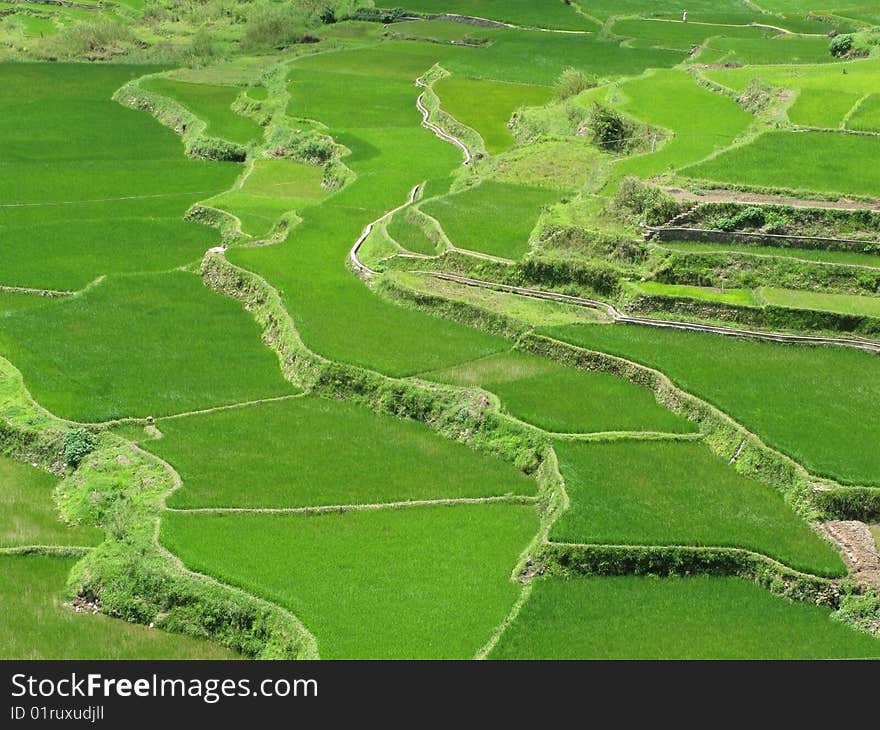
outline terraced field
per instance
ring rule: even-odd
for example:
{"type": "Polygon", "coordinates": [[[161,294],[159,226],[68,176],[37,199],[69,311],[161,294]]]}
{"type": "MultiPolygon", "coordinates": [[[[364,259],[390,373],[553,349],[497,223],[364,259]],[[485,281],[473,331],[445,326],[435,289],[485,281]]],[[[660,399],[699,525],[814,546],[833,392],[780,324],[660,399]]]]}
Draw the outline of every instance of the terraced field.
{"type": "Polygon", "coordinates": [[[209,40],[188,32],[192,9],[160,22],[148,0],[106,12],[114,40],[77,46],[52,7],[53,38],[34,47],[80,63],[0,63],[0,499],[6,507],[0,526],[2,658],[568,659],[573,658],[879,658],[880,641],[870,633],[879,591],[834,540],[824,521],[877,522],[878,342],[866,329],[853,336],[840,317],[878,317],[880,219],[871,200],[848,199],[827,211],[822,198],[880,197],[874,167],[874,59],[839,59],[829,51],[828,31],[867,33],[871,15],[833,4],[820,20],[789,0],[698,2],[687,9],[665,2],[497,2],[493,0],[412,0],[392,17],[331,2],[332,24],[298,3],[273,39],[246,14],[203,17],[209,40]],[[702,208],[667,193],[695,190],[723,209],[708,220],[710,242],[644,242],[644,225],[688,224],[702,208]],[[734,319],[719,330],[717,312],[770,309],[801,313],[779,332],[734,319]],[[784,281],[723,285],[744,257],[788,268],[784,281]],[[629,316],[640,295],[660,310],[629,316]],[[771,200],[739,203],[740,188],[771,200]]]}

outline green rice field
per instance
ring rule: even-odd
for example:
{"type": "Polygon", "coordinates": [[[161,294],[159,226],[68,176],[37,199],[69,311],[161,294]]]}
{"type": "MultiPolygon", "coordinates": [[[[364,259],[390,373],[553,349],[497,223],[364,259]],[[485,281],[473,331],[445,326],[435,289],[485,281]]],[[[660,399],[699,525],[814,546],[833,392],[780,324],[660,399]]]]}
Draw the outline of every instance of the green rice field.
{"type": "Polygon", "coordinates": [[[63,588],[73,560],[41,556],[0,556],[0,595],[5,614],[0,622],[0,653],[6,659],[26,660],[63,659],[93,660],[98,659],[234,659],[235,655],[212,643],[175,635],[101,615],[75,612],[65,604],[63,588]]]}
{"type": "Polygon", "coordinates": [[[422,205],[422,210],[438,220],[449,238],[457,248],[513,259],[521,258],[529,249],[530,234],[537,222],[542,206],[556,201],[558,195],[548,190],[507,183],[488,181],[478,186],[444,198],[428,201],[422,205]]]}
{"type": "Polygon", "coordinates": [[[538,526],[531,506],[478,505],[355,512],[317,516],[251,515],[166,515],[160,539],[191,567],[243,587],[295,611],[316,636],[320,653],[324,658],[472,658],[514,603],[519,590],[510,577],[510,570],[538,526]]]}
{"type": "Polygon", "coordinates": [[[184,488],[175,493],[168,503],[173,507],[291,507],[382,503],[424,499],[497,496],[507,494],[529,495],[535,491],[535,483],[511,466],[434,434],[424,424],[380,416],[353,404],[307,398],[297,398],[177,419],[159,420],[158,427],[164,436],[159,441],[147,441],[144,446],[172,464],[183,478],[184,488]],[[218,453],[217,443],[225,445],[218,453]]]}
{"type": "Polygon", "coordinates": [[[113,8],[0,5],[0,501],[0,659],[237,659],[312,659],[880,659],[880,641],[863,630],[878,610],[869,580],[813,520],[861,518],[878,538],[872,489],[880,485],[880,380],[876,354],[845,346],[807,346],[640,325],[611,324],[615,307],[670,318],[675,302],[697,329],[711,318],[788,309],[798,333],[815,334],[837,315],[880,317],[878,238],[878,51],[871,44],[880,11],[850,2],[696,0],[685,7],[668,0],[408,0],[398,9],[343,1],[159,6],[151,0],[126,0],[113,8]],[[794,221],[819,242],[837,234],[857,236],[870,253],[739,245],[722,237],[742,224],[729,204],[748,205],[747,229],[789,230],[777,214],[794,206],[824,208],[794,221]],[[717,204],[719,244],[657,243],[649,228],[682,220],[692,198],[717,204]],[[637,365],[655,369],[735,423],[719,433],[688,400],[637,365]],[[696,554],[729,550],[753,553],[740,567],[709,578],[696,554]],[[735,428],[745,428],[775,451],[719,449],[735,428]],[[441,105],[425,123],[417,101],[429,79],[441,105]],[[835,34],[854,33],[854,52],[842,59],[829,51],[835,34]],[[801,475],[786,498],[778,487],[781,471],[801,475]],[[565,342],[594,352],[566,365],[565,342]],[[532,355],[532,332],[559,342],[532,355]],[[843,492],[821,496],[809,483],[837,482],[843,492]],[[579,560],[611,546],[621,559],[579,560]],[[656,578],[632,561],[648,552],[656,578]],[[625,359],[607,373],[601,352],[625,359]],[[465,163],[456,133],[476,154],[465,163]]]}
{"type": "Polygon", "coordinates": [[[854,630],[831,619],[827,608],[791,603],[739,578],[698,577],[660,579],[648,577],[594,577],[568,580],[541,579],[514,624],[492,653],[492,659],[778,659],[815,659],[819,658],[874,659],[880,656],[880,640],[854,630]]]}
{"type": "Polygon", "coordinates": [[[558,443],[557,450],[572,506],[555,525],[550,536],[554,541],[599,544],[692,545],[742,548],[770,556],[794,568],[815,574],[840,576],[845,569],[836,549],[816,535],[771,487],[737,473],[700,443],[619,441],[610,443],[558,443]]]}
{"type": "Polygon", "coordinates": [[[772,445],[805,465],[809,470],[851,483],[880,484],[880,461],[872,450],[874,414],[880,417],[880,390],[870,374],[878,365],[873,355],[844,348],[782,345],[729,338],[696,332],[680,332],[651,328],[623,326],[580,325],[546,330],[549,335],[586,348],[625,357],[666,373],[678,386],[701,397],[734,417],[772,445]]]}
{"type": "Polygon", "coordinates": [[[482,386],[498,395],[504,408],[517,417],[551,431],[573,433],[612,431],[645,431],[685,433],[696,429],[692,424],[659,406],[650,391],[608,374],[575,370],[545,359],[520,353],[505,353],[422,376],[428,378],[465,386],[482,386]]]}

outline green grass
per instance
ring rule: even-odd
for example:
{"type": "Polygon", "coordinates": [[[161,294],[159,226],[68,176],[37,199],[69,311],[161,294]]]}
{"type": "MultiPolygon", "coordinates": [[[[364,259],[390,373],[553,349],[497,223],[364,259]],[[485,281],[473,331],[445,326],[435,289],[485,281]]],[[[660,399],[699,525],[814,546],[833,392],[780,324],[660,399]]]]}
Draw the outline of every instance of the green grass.
{"type": "Polygon", "coordinates": [[[242,89],[238,87],[188,83],[160,77],[147,80],[142,84],[143,88],[176,101],[206,123],[205,135],[212,137],[217,137],[241,144],[248,144],[261,139],[263,130],[253,119],[237,114],[231,110],[231,105],[242,89]]]}
{"type": "Polygon", "coordinates": [[[6,111],[0,120],[3,157],[0,167],[0,238],[0,284],[69,290],[79,289],[103,273],[164,270],[196,260],[217,240],[216,232],[180,219],[193,202],[229,187],[241,169],[239,165],[196,161],[184,158],[179,137],[144,113],[125,109],[110,99],[114,91],[133,77],[156,70],[152,67],[89,66],[87,73],[81,64],[0,64],[0,106],[6,111]]]}
{"type": "Polygon", "coordinates": [[[617,105],[628,114],[646,123],[671,132],[672,136],[653,153],[646,153],[623,159],[615,165],[615,177],[631,174],[645,177],[666,172],[697,161],[728,145],[749,126],[754,118],[732,99],[701,86],[686,72],[678,70],[659,70],[640,78],[620,85],[619,93],[623,95],[623,101],[617,105]]]}
{"type": "MultiPolygon", "coordinates": [[[[590,14],[603,20],[610,17],[639,15],[652,18],[660,18],[681,21],[683,6],[673,0],[590,0],[585,6],[590,14]]],[[[748,23],[763,17],[760,13],[740,0],[696,0],[687,4],[689,23],[748,23]]]]}
{"type": "Polygon", "coordinates": [[[282,379],[275,355],[260,342],[259,327],[239,305],[208,290],[194,273],[174,272],[168,274],[114,277],[76,298],[56,300],[48,306],[7,315],[0,330],[0,352],[22,371],[28,388],[37,400],[56,415],[82,421],[102,421],[127,416],[160,415],[291,392],[293,388],[282,379]]]}
{"type": "Polygon", "coordinates": [[[13,292],[0,290],[0,316],[4,313],[33,308],[41,306],[51,302],[50,298],[35,294],[13,292]]]}
{"type": "Polygon", "coordinates": [[[597,311],[576,306],[460,284],[410,272],[393,272],[389,274],[397,281],[408,288],[434,295],[439,294],[448,299],[463,302],[481,309],[511,317],[533,327],[562,325],[596,321],[599,317],[597,311]]]}
{"type": "Polygon", "coordinates": [[[299,398],[178,419],[157,422],[164,438],[143,445],[172,464],[184,480],[185,489],[176,492],[169,502],[172,507],[287,507],[358,504],[425,499],[494,496],[506,494],[532,494],[536,484],[512,466],[437,435],[423,424],[381,415],[351,403],[299,398]]]}
{"type": "Polygon", "coordinates": [[[817,63],[830,63],[836,60],[828,51],[829,39],[825,36],[812,36],[780,35],[771,40],[759,38],[713,38],[708,43],[708,48],[723,54],[721,60],[725,63],[752,65],[794,63],[798,64],[817,63]]]}
{"type": "Polygon", "coordinates": [[[504,154],[481,161],[478,167],[481,175],[500,182],[515,183],[566,191],[578,190],[598,183],[610,158],[585,140],[569,137],[561,139],[540,141],[512,149],[504,154]]]}
{"type": "Polygon", "coordinates": [[[768,304],[782,307],[826,311],[849,315],[854,315],[872,317],[880,317],[880,297],[876,297],[797,290],[763,287],[761,291],[761,296],[768,304]]]}
{"type": "Polygon", "coordinates": [[[735,184],[833,193],[880,196],[880,168],[874,162],[880,152],[880,137],[852,135],[829,132],[801,132],[772,131],[763,134],[749,144],[734,148],[710,160],[681,170],[683,175],[696,178],[735,184]]]}
{"type": "Polygon", "coordinates": [[[491,654],[492,659],[724,659],[748,660],[771,659],[859,659],[880,657],[880,640],[831,619],[829,609],[804,603],[792,603],[742,579],[722,577],[694,577],[659,579],[651,577],[591,577],[576,579],[540,579],[518,617],[491,654]]]}
{"type": "Polygon", "coordinates": [[[860,97],[857,93],[842,92],[837,90],[816,88],[805,88],[800,91],[794,103],[788,110],[788,116],[791,122],[798,125],[828,128],[836,128],[840,126],[846,115],[858,101],[860,97]]]}
{"type": "Polygon", "coordinates": [[[530,235],[537,222],[542,206],[555,202],[560,195],[545,189],[508,183],[486,181],[477,186],[442,198],[429,200],[422,205],[422,210],[437,219],[452,242],[456,247],[511,259],[519,259],[528,252],[530,235]]]}
{"type": "Polygon", "coordinates": [[[417,213],[410,208],[394,215],[387,228],[388,234],[407,251],[429,255],[436,255],[438,251],[438,244],[431,240],[417,221],[417,213]]]}
{"type": "Polygon", "coordinates": [[[574,7],[557,0],[405,0],[403,7],[407,10],[415,12],[440,14],[449,13],[474,16],[531,27],[554,28],[573,30],[587,29],[596,30],[597,24],[576,11],[574,7]]]}
{"type": "Polygon", "coordinates": [[[516,417],[551,431],[563,433],[614,431],[653,431],[682,433],[696,430],[694,425],[660,406],[650,390],[608,374],[576,370],[547,359],[520,353],[505,353],[424,376],[429,379],[467,386],[480,386],[498,395],[504,408],[516,417]]]}
{"type": "Polygon", "coordinates": [[[722,290],[717,288],[670,284],[649,281],[632,284],[631,287],[635,292],[651,296],[683,298],[741,306],[757,306],[758,302],[751,290],[739,289],[728,289],[722,290]]]}
{"type": "MultiPolygon", "coordinates": [[[[880,67],[880,58],[841,63],[806,65],[794,65],[788,64],[766,67],[758,69],[750,67],[727,69],[711,69],[701,72],[712,80],[737,91],[743,91],[753,79],[758,78],[765,83],[778,87],[801,90],[824,90],[832,93],[851,94],[859,97],[876,91],[876,76],[880,67]]],[[[818,126],[837,126],[840,120],[836,122],[828,123],[818,126]]]]}
{"type": "Polygon", "coordinates": [[[68,660],[131,659],[146,660],[169,659],[235,659],[232,653],[214,644],[129,623],[98,614],[77,613],[64,605],[63,591],[73,560],[39,556],[0,556],[0,604],[3,608],[0,624],[0,656],[7,660],[38,660],[61,659],[68,660]]]}
{"type": "Polygon", "coordinates": [[[870,530],[874,537],[875,542],[879,552],[880,550],[880,525],[875,524],[873,525],[869,525],[870,530]]]}
{"type": "Polygon", "coordinates": [[[407,39],[422,39],[443,42],[456,42],[468,39],[485,39],[485,28],[464,23],[436,20],[398,21],[384,30],[398,38],[407,39]]]}
{"type": "Polygon", "coordinates": [[[815,473],[831,476],[849,483],[880,484],[880,454],[876,449],[876,424],[880,418],[880,362],[874,355],[845,348],[784,345],[766,342],[741,340],[709,334],[630,326],[582,325],[544,330],[547,334],[586,348],[618,355],[663,371],[682,388],[710,402],[815,473]]]}
{"type": "Polygon", "coordinates": [[[682,253],[731,253],[740,256],[765,256],[781,258],[790,258],[808,261],[880,268],[880,256],[848,251],[832,251],[779,247],[752,246],[720,243],[682,242],[662,242],[662,248],[682,253]]]}
{"type": "Polygon", "coordinates": [[[657,47],[687,52],[694,46],[703,44],[707,39],[715,37],[760,39],[764,41],[775,34],[767,29],[751,27],[735,27],[724,25],[714,25],[661,21],[645,19],[626,18],[615,22],[611,29],[613,33],[630,39],[629,44],[636,47],[657,47]]]}
{"type": "Polygon", "coordinates": [[[102,533],[98,528],[69,526],[61,522],[53,501],[52,493],[58,479],[49,473],[20,462],[0,456],[0,528],[0,547],[23,545],[74,545],[78,546],[95,545],[101,541],[102,533]]]}
{"type": "Polygon", "coordinates": [[[849,119],[847,123],[847,128],[861,131],[880,132],[880,94],[872,94],[864,99],[859,105],[857,109],[849,119]]]}
{"type": "Polygon", "coordinates": [[[205,201],[209,205],[228,211],[241,220],[243,231],[258,238],[267,236],[281,216],[291,211],[299,211],[322,200],[329,193],[322,187],[323,171],[322,167],[285,160],[256,160],[250,175],[246,179],[241,187],[205,201]]]}
{"type": "Polygon", "coordinates": [[[325,659],[469,658],[483,645],[514,603],[520,589],[509,577],[518,556],[538,528],[534,510],[529,506],[480,505],[355,512],[308,517],[251,514],[230,516],[169,514],[163,518],[161,540],[192,568],[261,595],[292,610],[316,636],[320,655],[325,659]]]}
{"type": "Polygon", "coordinates": [[[743,548],[775,558],[793,568],[818,575],[839,577],[847,572],[835,547],[823,540],[784,501],[780,493],[768,486],[738,473],[699,442],[620,441],[603,443],[557,443],[556,448],[571,505],[551,529],[551,541],[604,544],[721,546],[743,548]]]}
{"type": "Polygon", "coordinates": [[[480,134],[489,154],[497,154],[511,148],[516,143],[508,127],[508,122],[515,111],[522,106],[541,106],[549,102],[554,96],[552,88],[461,78],[450,76],[435,83],[434,89],[441,101],[441,108],[480,134]]]}

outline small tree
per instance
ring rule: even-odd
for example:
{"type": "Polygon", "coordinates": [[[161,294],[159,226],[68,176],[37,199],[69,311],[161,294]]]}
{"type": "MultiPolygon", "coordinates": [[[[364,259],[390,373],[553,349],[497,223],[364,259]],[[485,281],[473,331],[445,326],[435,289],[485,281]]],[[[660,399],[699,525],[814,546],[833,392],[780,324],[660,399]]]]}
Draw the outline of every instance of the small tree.
{"type": "Polygon", "coordinates": [[[85,428],[79,427],[67,431],[64,436],[62,453],[64,461],[71,466],[76,467],[84,457],[93,451],[97,446],[97,440],[96,436],[85,428]]]}
{"type": "Polygon", "coordinates": [[[832,39],[829,48],[831,55],[838,57],[846,56],[853,49],[853,36],[850,34],[842,34],[844,35],[839,35],[832,39]]]}
{"type": "Polygon", "coordinates": [[[631,132],[630,126],[623,116],[611,108],[597,102],[593,102],[588,121],[588,127],[595,144],[604,150],[618,152],[626,148],[630,140],[631,132]]]}
{"type": "Polygon", "coordinates": [[[558,99],[565,100],[597,85],[597,78],[580,70],[568,66],[561,74],[557,81],[555,89],[558,99]]]}

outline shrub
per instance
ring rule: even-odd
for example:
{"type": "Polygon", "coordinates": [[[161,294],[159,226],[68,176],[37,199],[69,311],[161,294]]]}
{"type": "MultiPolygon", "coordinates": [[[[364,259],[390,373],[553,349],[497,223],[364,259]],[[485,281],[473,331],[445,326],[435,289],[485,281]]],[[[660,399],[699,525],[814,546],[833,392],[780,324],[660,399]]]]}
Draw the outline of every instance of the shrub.
{"type": "Polygon", "coordinates": [[[319,19],[324,25],[335,24],[337,21],[336,14],[333,7],[325,7],[319,14],[319,19]]]}
{"type": "Polygon", "coordinates": [[[306,18],[300,11],[289,5],[281,5],[270,2],[265,2],[254,5],[248,15],[242,42],[245,48],[256,48],[261,47],[282,48],[301,41],[306,34],[306,18]]]}
{"type": "Polygon", "coordinates": [[[612,207],[627,217],[636,217],[640,223],[648,225],[662,225],[675,216],[679,210],[678,205],[674,199],[655,186],[647,184],[639,178],[631,176],[624,178],[621,182],[613,202],[612,207]]]}
{"type": "Polygon", "coordinates": [[[210,32],[203,28],[200,29],[192,36],[190,44],[190,55],[195,59],[211,59],[217,55],[217,51],[213,43],[210,32]]]}
{"type": "Polygon", "coordinates": [[[569,67],[562,72],[556,84],[555,88],[557,96],[561,101],[575,96],[588,89],[595,87],[597,84],[597,80],[595,76],[571,67],[569,67]]]}
{"type": "Polygon", "coordinates": [[[590,133],[595,144],[606,151],[621,151],[627,147],[632,135],[632,128],[622,115],[610,108],[595,101],[591,108],[589,117],[587,122],[590,133]]]}
{"type": "Polygon", "coordinates": [[[65,28],[58,33],[55,43],[60,54],[72,57],[83,57],[93,59],[122,53],[134,39],[133,35],[127,25],[107,19],[99,19],[94,21],[84,22],[77,22],[65,28]]]}
{"type": "Polygon", "coordinates": [[[853,36],[850,34],[842,34],[844,35],[839,35],[832,39],[829,48],[831,55],[838,57],[846,56],[852,49],[853,45],[853,36]]]}
{"type": "Polygon", "coordinates": [[[63,443],[63,458],[66,463],[74,467],[78,465],[85,456],[94,451],[97,446],[97,440],[96,436],[85,428],[79,427],[67,431],[64,436],[63,443]]]}

